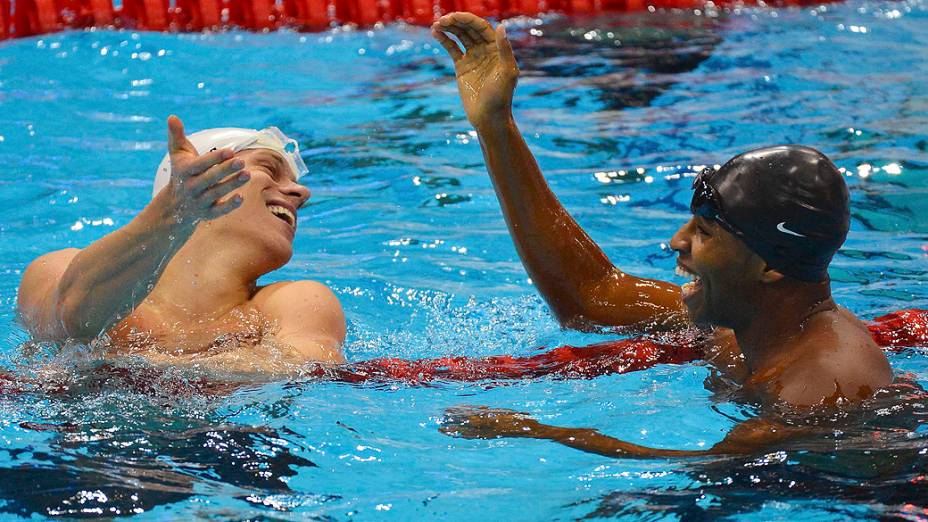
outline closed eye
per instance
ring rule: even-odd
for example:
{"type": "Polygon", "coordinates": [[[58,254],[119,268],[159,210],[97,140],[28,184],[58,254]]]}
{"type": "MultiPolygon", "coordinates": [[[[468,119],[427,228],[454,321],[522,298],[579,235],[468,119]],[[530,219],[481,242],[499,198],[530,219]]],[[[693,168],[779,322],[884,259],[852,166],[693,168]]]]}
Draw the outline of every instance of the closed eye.
{"type": "Polygon", "coordinates": [[[262,151],[255,159],[255,166],[267,172],[274,181],[279,183],[287,177],[286,175],[289,169],[288,165],[280,158],[276,154],[269,152],[262,151]]]}
{"type": "Polygon", "coordinates": [[[267,161],[260,161],[257,166],[262,169],[266,171],[275,181],[279,179],[279,169],[273,162],[267,161]]]}
{"type": "Polygon", "coordinates": [[[711,237],[712,235],[710,232],[708,227],[698,218],[695,223],[697,230],[700,234],[704,236],[711,237]]]}

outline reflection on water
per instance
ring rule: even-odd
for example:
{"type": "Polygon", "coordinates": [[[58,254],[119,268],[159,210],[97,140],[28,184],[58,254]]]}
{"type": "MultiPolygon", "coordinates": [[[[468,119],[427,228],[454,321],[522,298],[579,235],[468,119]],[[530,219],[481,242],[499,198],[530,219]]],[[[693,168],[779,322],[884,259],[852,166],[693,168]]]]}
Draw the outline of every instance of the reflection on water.
{"type": "MultiPolygon", "coordinates": [[[[196,496],[225,495],[257,505],[286,510],[306,501],[306,494],[296,497],[287,485],[288,478],[316,464],[306,458],[295,454],[287,436],[269,428],[216,424],[204,420],[178,429],[178,419],[161,419],[164,427],[156,427],[157,416],[148,419],[154,429],[126,428],[119,418],[110,423],[22,424],[27,429],[47,431],[54,434],[41,452],[32,448],[4,449],[11,464],[0,468],[0,511],[27,517],[36,514],[72,517],[93,517],[137,514],[196,496]]],[[[325,502],[327,498],[321,495],[314,502],[325,502]]]]}
{"type": "Polygon", "coordinates": [[[894,389],[871,401],[864,410],[814,421],[818,434],[811,439],[786,444],[767,453],[743,457],[724,457],[680,463],[690,482],[684,488],[643,489],[610,493],[599,498],[579,502],[577,506],[595,506],[583,518],[631,517],[644,520],[659,519],[671,514],[686,520],[706,520],[755,513],[765,514],[769,520],[777,511],[801,504],[833,517],[894,516],[919,520],[928,512],[928,393],[917,384],[902,380],[894,389]]]}
{"type": "Polygon", "coordinates": [[[541,27],[530,29],[526,37],[515,41],[514,48],[522,74],[522,82],[531,84],[534,77],[543,78],[546,87],[532,91],[532,97],[547,97],[560,92],[562,107],[576,107],[583,96],[592,96],[603,111],[617,111],[632,107],[645,107],[680,80],[680,75],[693,70],[709,57],[722,40],[717,32],[722,24],[715,18],[697,18],[670,14],[655,25],[653,19],[630,14],[619,17],[599,17],[584,24],[584,20],[557,19],[541,27]]]}
{"type": "MultiPolygon", "coordinates": [[[[236,413],[224,403],[234,394],[247,394],[256,384],[204,380],[204,374],[195,370],[167,371],[136,363],[131,365],[70,368],[65,375],[57,364],[54,373],[40,371],[46,378],[22,383],[17,393],[8,390],[2,406],[7,411],[13,401],[33,419],[17,422],[18,442],[0,450],[0,512],[28,517],[34,514],[78,518],[93,518],[137,514],[193,498],[228,497],[262,509],[285,510],[322,504],[338,496],[292,491],[288,480],[317,466],[311,459],[313,450],[298,433],[287,428],[273,428],[264,424],[246,425],[225,420],[236,413]]],[[[287,415],[287,395],[261,407],[271,408],[268,419],[287,415]]],[[[248,399],[237,408],[250,408],[248,399]]]]}

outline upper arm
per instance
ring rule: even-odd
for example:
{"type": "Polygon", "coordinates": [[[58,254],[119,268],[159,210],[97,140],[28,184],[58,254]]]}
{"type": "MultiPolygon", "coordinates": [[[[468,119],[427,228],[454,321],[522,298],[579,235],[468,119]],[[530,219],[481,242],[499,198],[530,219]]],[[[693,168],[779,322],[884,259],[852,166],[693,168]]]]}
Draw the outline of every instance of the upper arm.
{"type": "Polygon", "coordinates": [[[582,290],[582,302],[579,306],[581,316],[562,322],[564,326],[573,327],[589,324],[601,326],[648,326],[660,329],[682,326],[686,316],[678,286],[669,282],[640,278],[615,269],[601,279],[589,282],[582,290]]]}
{"type": "Polygon", "coordinates": [[[778,382],[777,400],[795,406],[814,406],[831,397],[837,398],[839,391],[839,385],[835,377],[829,368],[818,365],[808,365],[799,369],[785,372],[778,382]]]}
{"type": "Polygon", "coordinates": [[[17,307],[20,320],[29,332],[38,340],[56,340],[65,335],[62,327],[57,318],[57,289],[65,272],[73,259],[81,250],[76,248],[69,248],[44,255],[34,260],[26,269],[21,280],[17,296],[17,307]]]}
{"type": "Polygon", "coordinates": [[[810,434],[810,429],[785,424],[767,417],[761,416],[745,420],[731,429],[724,439],[712,447],[708,452],[718,454],[748,454],[758,452],[770,448],[788,440],[810,434]]]}
{"type": "Polygon", "coordinates": [[[308,360],[335,362],[344,362],[342,348],[346,333],[346,321],[340,302],[333,292],[323,284],[313,281],[294,281],[296,282],[277,283],[262,290],[258,305],[262,312],[277,323],[278,329],[275,338],[280,342],[291,346],[298,351],[308,360]]]}
{"type": "Polygon", "coordinates": [[[841,399],[856,402],[870,397],[877,389],[890,383],[892,378],[890,369],[887,376],[884,380],[881,375],[875,377],[869,374],[868,369],[858,368],[860,361],[848,361],[836,356],[833,360],[815,362],[794,371],[785,372],[780,381],[780,387],[777,399],[794,406],[812,406],[823,404],[831,406],[841,399]]]}
{"type": "Polygon", "coordinates": [[[851,324],[841,322],[823,334],[810,337],[805,346],[800,347],[808,356],[796,361],[785,369],[778,380],[778,400],[797,406],[811,406],[820,404],[833,405],[839,400],[859,401],[868,398],[878,389],[891,384],[893,379],[892,370],[886,357],[864,328],[857,325],[855,319],[851,324]]]}

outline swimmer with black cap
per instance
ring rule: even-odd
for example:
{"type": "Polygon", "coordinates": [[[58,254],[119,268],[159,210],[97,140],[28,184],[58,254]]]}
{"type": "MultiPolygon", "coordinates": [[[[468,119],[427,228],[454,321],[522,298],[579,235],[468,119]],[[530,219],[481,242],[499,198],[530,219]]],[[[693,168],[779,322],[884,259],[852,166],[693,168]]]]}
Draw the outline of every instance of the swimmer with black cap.
{"type": "MultiPolygon", "coordinates": [[[[695,178],[691,219],[676,232],[669,245],[678,253],[678,273],[693,280],[681,288],[668,282],[638,278],[618,269],[561,205],[545,181],[514,120],[511,107],[519,70],[503,25],[493,29],[487,21],[467,12],[442,16],[432,27],[432,34],[454,60],[458,86],[467,117],[477,131],[488,168],[513,240],[526,270],[560,323],[569,328],[621,327],[650,331],[680,331],[702,326],[705,349],[715,367],[740,384],[746,396],[765,405],[801,408],[860,402],[894,381],[887,359],[859,320],[832,300],[827,267],[845,238],[849,227],[849,197],[843,176],[829,159],[812,148],[788,145],[753,150],[732,159],[717,171],[705,170],[695,178]]],[[[504,410],[452,410],[443,431],[467,437],[513,436],[547,438],[591,452],[631,456],[683,455],[691,453],[640,447],[589,430],[548,427],[524,416],[504,410]]],[[[792,433],[787,427],[772,428],[770,419],[760,416],[737,427],[717,447],[696,454],[746,451],[771,444],[792,433]]]]}
{"type": "Polygon", "coordinates": [[[33,261],[25,272],[17,295],[20,320],[36,340],[53,342],[106,340],[100,344],[108,355],[140,355],[159,364],[196,364],[200,367],[233,372],[286,372],[307,361],[341,362],[346,323],[338,299],[327,287],[315,281],[289,281],[257,286],[258,278],[285,265],[292,256],[298,209],[311,197],[308,189],[297,181],[306,171],[296,143],[273,126],[263,130],[234,128],[208,129],[187,137],[180,119],[169,117],[169,149],[156,173],[152,199],[131,222],[82,249],[71,248],[46,254],[33,261]]]}

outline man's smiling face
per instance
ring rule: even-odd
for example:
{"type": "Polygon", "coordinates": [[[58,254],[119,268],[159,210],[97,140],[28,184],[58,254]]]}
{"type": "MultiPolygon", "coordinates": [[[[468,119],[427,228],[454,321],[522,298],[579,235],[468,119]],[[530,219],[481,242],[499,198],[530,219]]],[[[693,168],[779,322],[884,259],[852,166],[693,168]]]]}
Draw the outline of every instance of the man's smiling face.
{"type": "Polygon", "coordinates": [[[278,268],[286,263],[292,255],[292,244],[297,226],[297,210],[310,198],[310,192],[306,187],[296,181],[292,170],[280,154],[270,149],[248,149],[236,153],[236,157],[245,161],[244,170],[250,174],[250,180],[243,186],[225,197],[230,198],[237,194],[243,199],[240,207],[226,215],[208,224],[208,229],[217,234],[217,240],[233,240],[252,245],[256,255],[278,268]]]}
{"type": "Polygon", "coordinates": [[[710,325],[732,327],[753,308],[766,263],[740,240],[713,221],[699,216],[694,216],[679,229],[672,238],[670,245],[678,253],[677,274],[693,279],[682,287],[682,299],[687,307],[690,320],[701,327],[710,325]]]}

